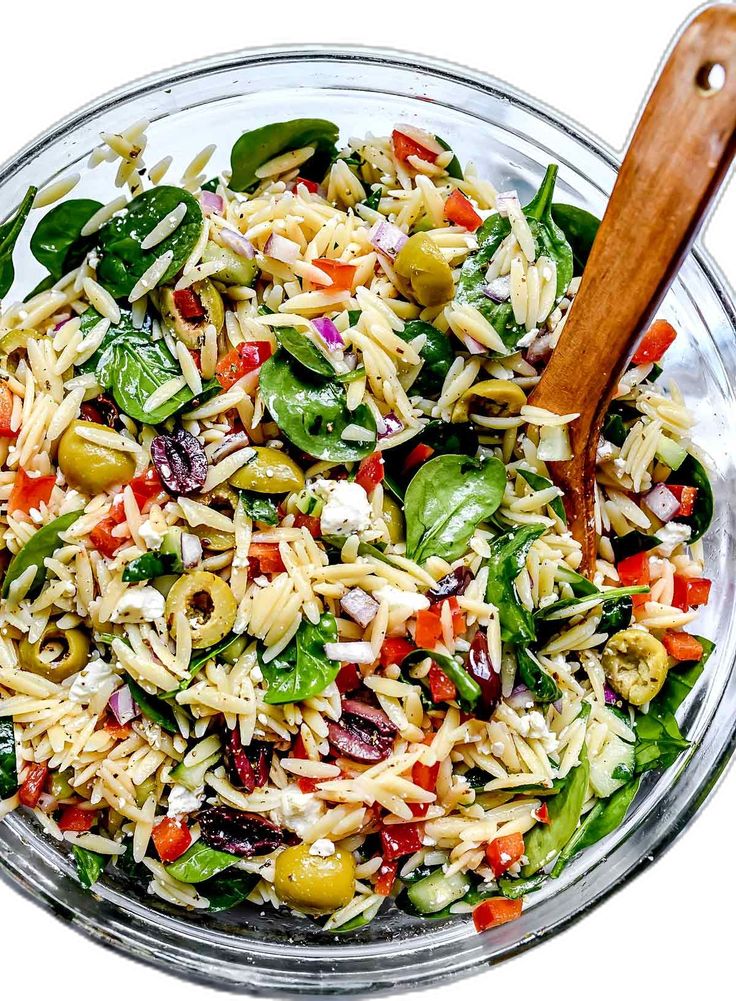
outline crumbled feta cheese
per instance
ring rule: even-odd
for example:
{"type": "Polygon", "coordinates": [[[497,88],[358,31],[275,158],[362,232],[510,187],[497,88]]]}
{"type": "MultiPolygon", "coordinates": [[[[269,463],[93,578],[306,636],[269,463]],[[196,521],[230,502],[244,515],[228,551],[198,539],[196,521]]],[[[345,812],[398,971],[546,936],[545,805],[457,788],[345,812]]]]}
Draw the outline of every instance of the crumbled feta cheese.
{"type": "Polygon", "coordinates": [[[309,854],[323,858],[327,858],[335,854],[335,845],[330,839],[322,838],[315,841],[310,847],[309,854]]]}
{"type": "Polygon", "coordinates": [[[404,621],[421,610],[427,610],[430,606],[430,600],[423,595],[417,593],[403,591],[387,583],[373,592],[373,597],[378,601],[387,603],[393,624],[404,621]]]}
{"type": "Polygon", "coordinates": [[[372,511],[366,492],[359,484],[345,480],[321,480],[316,481],[312,486],[312,491],[325,500],[325,504],[321,513],[321,529],[323,534],[345,536],[363,531],[370,527],[372,511]]]}
{"type": "Polygon", "coordinates": [[[149,550],[159,550],[164,540],[164,535],[160,532],[152,525],[151,521],[147,519],[142,524],[139,530],[139,534],[149,550]]]}
{"type": "Polygon", "coordinates": [[[655,532],[661,543],[652,551],[655,553],[664,557],[669,557],[678,546],[689,540],[692,533],[690,526],[673,521],[666,524],[655,532]]]}
{"type": "Polygon", "coordinates": [[[533,711],[519,719],[519,731],[522,736],[526,738],[540,740],[544,749],[548,753],[552,753],[557,749],[558,743],[557,736],[549,730],[547,723],[543,715],[538,711],[533,711]]]}
{"type": "Polygon", "coordinates": [[[538,327],[533,329],[524,334],[516,343],[516,349],[522,349],[528,347],[535,341],[539,333],[538,327]]]}
{"type": "Polygon", "coordinates": [[[325,804],[312,793],[302,793],[296,784],[291,784],[281,791],[281,804],[270,813],[271,819],[280,826],[285,827],[295,833],[303,839],[312,825],[323,816],[325,804]]]}
{"type": "Polygon", "coordinates": [[[505,750],[505,746],[504,742],[500,741],[494,741],[491,746],[491,750],[493,755],[499,757],[503,755],[505,750]]]}
{"type": "Polygon", "coordinates": [[[152,621],[163,617],[165,606],[164,596],[152,586],[130,589],[123,594],[111,617],[113,623],[152,621]]]}
{"type": "Polygon", "coordinates": [[[117,685],[118,679],[111,665],[100,658],[90,660],[87,665],[75,678],[69,690],[69,700],[81,704],[87,704],[93,701],[98,694],[103,700],[102,705],[107,701],[117,685]]]}
{"type": "Polygon", "coordinates": [[[596,462],[599,464],[606,462],[618,454],[618,450],[614,444],[600,436],[597,448],[596,457],[596,462]]]}
{"type": "Polygon", "coordinates": [[[194,812],[200,808],[204,798],[204,786],[194,792],[179,784],[175,784],[169,791],[168,798],[168,807],[167,816],[173,817],[194,812]]]}

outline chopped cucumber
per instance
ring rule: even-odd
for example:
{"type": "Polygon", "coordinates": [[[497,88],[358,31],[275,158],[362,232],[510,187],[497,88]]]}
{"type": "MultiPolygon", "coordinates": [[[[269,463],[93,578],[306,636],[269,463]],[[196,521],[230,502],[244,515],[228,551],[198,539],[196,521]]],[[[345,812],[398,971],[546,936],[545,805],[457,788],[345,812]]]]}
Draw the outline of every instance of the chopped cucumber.
{"type": "Polygon", "coordinates": [[[623,721],[620,715],[607,708],[606,713],[616,720],[617,730],[623,725],[628,733],[626,739],[611,731],[596,756],[590,758],[590,784],[597,797],[607,798],[623,786],[633,777],[635,764],[635,734],[623,721]]]}
{"type": "Polygon", "coordinates": [[[182,762],[177,765],[170,773],[172,779],[177,783],[183,786],[193,792],[201,788],[204,783],[206,773],[216,765],[222,754],[218,751],[199,764],[187,766],[182,762]]]}
{"type": "Polygon", "coordinates": [[[660,434],[657,448],[655,454],[656,458],[674,471],[680,467],[687,457],[688,452],[676,442],[662,434],[660,434]]]}
{"type": "Polygon", "coordinates": [[[462,898],[468,892],[471,884],[469,878],[464,873],[458,872],[449,877],[440,869],[410,886],[407,891],[408,899],[419,914],[433,914],[444,909],[462,898]]]}
{"type": "Polygon", "coordinates": [[[171,527],[165,533],[162,544],[160,548],[160,554],[172,557],[171,568],[174,573],[181,573],[185,570],[182,560],[182,529],[178,527],[171,527]]]}

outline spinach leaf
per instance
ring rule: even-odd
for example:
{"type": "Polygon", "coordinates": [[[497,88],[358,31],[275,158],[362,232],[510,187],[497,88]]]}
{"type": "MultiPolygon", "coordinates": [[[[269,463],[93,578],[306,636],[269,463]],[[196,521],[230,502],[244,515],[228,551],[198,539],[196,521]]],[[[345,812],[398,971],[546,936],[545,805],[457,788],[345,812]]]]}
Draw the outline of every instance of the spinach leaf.
{"type": "Polygon", "coordinates": [[[329,121],[318,119],[296,119],[285,122],[273,123],[244,133],[236,142],[231,153],[231,171],[230,188],[235,191],[244,191],[256,186],[259,182],[256,172],[259,167],[281,154],[308,146],[315,146],[315,153],[308,161],[300,166],[300,174],[310,180],[320,181],[337,154],[338,127],[329,121]]]}
{"type": "Polygon", "coordinates": [[[170,250],[174,253],[171,264],[159,281],[159,286],[169,281],[180,271],[198,240],[202,231],[203,217],[198,201],[187,191],[178,187],[162,185],[138,195],[130,202],[124,211],[104,224],[97,234],[99,261],[97,268],[97,280],[116,298],[126,298],[140,278],[159,257],[170,250]],[[183,201],[187,210],[183,220],[173,233],[151,249],[143,250],[140,244],[156,226],[183,201]]]}
{"type": "Polygon", "coordinates": [[[247,491],[240,491],[240,496],[244,509],[250,518],[256,521],[271,525],[276,525],[279,520],[278,510],[277,506],[271,498],[267,496],[247,491]]]}
{"type": "Polygon", "coordinates": [[[0,720],[0,800],[6,799],[14,795],[19,786],[15,743],[14,724],[12,718],[3,716],[0,720]]]}
{"type": "Polygon", "coordinates": [[[179,730],[170,707],[163,699],[148,693],[128,675],[126,680],[132,696],[141,711],[142,715],[168,732],[178,734],[179,730]]]}
{"type": "Polygon", "coordinates": [[[516,899],[536,890],[543,884],[547,877],[546,874],[542,873],[527,879],[502,876],[497,882],[498,887],[502,895],[510,899],[516,899]]]}
{"type": "Polygon", "coordinates": [[[133,837],[124,839],[125,853],[114,860],[114,870],[119,872],[132,884],[139,887],[147,887],[150,881],[150,871],[140,862],[136,862],[134,855],[133,837]]]}
{"type": "MultiPolygon", "coordinates": [[[[530,470],[523,468],[518,468],[518,472],[527,483],[536,491],[543,490],[553,486],[552,481],[530,470]]],[[[561,521],[565,524],[567,524],[566,514],[563,502],[562,497],[556,496],[548,505],[561,521]]]]}
{"type": "Polygon", "coordinates": [[[601,221],[589,212],[576,206],[556,202],[552,207],[552,217],[559,228],[563,231],[572,251],[575,270],[575,274],[580,275],[583,271],[591,251],[601,221]]]}
{"type": "Polygon", "coordinates": [[[86,849],[77,845],[72,845],[72,851],[79,880],[84,889],[90,889],[98,880],[107,862],[107,858],[103,855],[86,849]]]}
{"type": "Polygon", "coordinates": [[[515,649],[517,664],[517,673],[522,682],[529,688],[537,702],[548,703],[556,701],[560,696],[560,691],[554,680],[545,670],[534,655],[525,647],[519,646],[515,649]]]}
{"type": "Polygon", "coordinates": [[[60,537],[84,512],[80,510],[62,516],[52,521],[37,531],[10,561],[2,587],[2,596],[7,597],[10,586],[29,567],[36,567],[36,574],[27,596],[33,599],[40,591],[46,578],[45,559],[52,556],[55,550],[61,546],[60,537]]]}
{"type": "MultiPolygon", "coordinates": [[[[153,392],[170,379],[182,376],[180,366],[170,352],[164,340],[152,341],[149,324],[138,330],[133,324],[130,311],[123,311],[119,323],[110,327],[97,352],[80,367],[81,371],[94,373],[101,387],[111,390],[117,404],[124,413],[138,422],[151,425],[159,424],[195,400],[191,389],[186,385],[167,401],[149,413],[143,407],[153,392]]],[[[89,332],[101,319],[100,314],[91,307],[82,315],[80,328],[83,333],[89,332]]],[[[222,391],[216,378],[205,382],[199,400],[203,401],[222,391]]]]}
{"type": "Polygon", "coordinates": [[[341,662],[328,659],[324,649],[325,643],[336,642],[338,638],[337,623],[332,613],[324,613],[316,625],[306,620],[302,622],[295,637],[282,653],[268,663],[261,661],[261,669],[269,687],[265,697],[266,704],[285,704],[304,700],[320,694],[337,676],[341,662]]]}
{"type": "Polygon", "coordinates": [[[421,443],[431,449],[434,457],[446,454],[476,456],[479,445],[478,433],[470,422],[454,424],[440,419],[434,419],[427,422],[419,434],[402,445],[391,448],[384,452],[384,465],[385,485],[397,499],[403,502],[406,489],[412,477],[416,472],[416,466],[407,466],[407,459],[416,446],[421,443]]]}
{"type": "Polygon", "coordinates": [[[641,594],[649,591],[649,587],[645,585],[614,588],[594,594],[559,600],[547,606],[538,609],[534,614],[535,620],[540,621],[554,620],[558,617],[557,613],[580,607],[580,613],[585,612],[605,602],[630,596],[636,594],[641,594]]]}
{"type": "Polygon", "coordinates": [[[406,554],[411,559],[422,563],[435,554],[450,562],[462,555],[477,525],[492,515],[501,504],[507,475],[503,463],[495,457],[478,459],[460,455],[442,455],[425,463],[413,477],[406,492],[405,505],[406,529],[406,554]]]}
{"type": "Polygon", "coordinates": [[[691,745],[683,736],[674,714],[693,689],[715,647],[713,642],[702,637],[698,637],[703,647],[703,655],[698,662],[684,662],[671,668],[660,694],[651,702],[648,713],[637,715],[635,722],[637,741],[635,751],[635,770],[637,774],[654,769],[664,769],[672,765],[682,751],[691,745]]]}
{"type": "Polygon", "coordinates": [[[623,446],[627,436],[628,432],[621,415],[617,413],[609,412],[606,416],[601,431],[603,437],[617,447],[623,446]]]}
{"type": "Polygon", "coordinates": [[[702,464],[693,456],[689,454],[673,476],[673,483],[696,487],[698,491],[694,507],[693,514],[688,517],[676,517],[677,522],[690,526],[692,533],[689,542],[694,542],[701,538],[708,528],[712,520],[714,507],[713,494],[708,475],[702,464]]]}
{"type": "Polygon", "coordinates": [[[403,660],[401,666],[402,671],[428,657],[443,671],[456,687],[457,693],[457,700],[463,709],[470,711],[475,707],[481,696],[481,688],[461,664],[460,664],[451,656],[427,649],[417,648],[409,653],[403,660]]]}
{"type": "Polygon", "coordinates": [[[40,291],[51,286],[72,269],[79,266],[97,241],[97,234],[82,237],[81,230],[93,215],[102,207],[102,203],[89,199],[70,199],[52,208],[40,221],[30,240],[30,248],[33,255],[48,271],[47,278],[33,291],[40,291]]]}
{"type": "Polygon", "coordinates": [[[188,848],[186,852],[175,861],[166,866],[166,871],[174,878],[182,882],[192,884],[202,883],[215,877],[231,866],[240,861],[238,856],[211,848],[200,839],[188,848]]]}
{"type": "Polygon", "coordinates": [[[297,366],[284,351],[279,350],[261,367],[259,381],[263,398],[274,420],[285,435],[296,447],[316,458],[330,461],[345,462],[364,458],[375,450],[376,426],[373,414],[366,405],[360,404],[353,412],[347,409],[345,389],[338,382],[323,380],[297,366]],[[360,441],[342,440],[342,433],[348,425],[357,425],[366,429],[366,438],[360,441]]]}
{"type": "Polygon", "coordinates": [[[151,580],[157,577],[173,573],[176,560],[175,555],[157,552],[147,552],[126,565],[122,575],[122,580],[126,582],[138,582],[151,580]]]}
{"type": "Polygon", "coordinates": [[[528,643],[536,638],[533,615],[519,602],[514,583],[516,578],[524,567],[529,550],[533,542],[543,534],[546,529],[544,525],[532,524],[514,528],[490,542],[490,556],[488,560],[488,578],[486,601],[494,605],[499,611],[502,640],[511,643],[528,643]]]}
{"type": "Polygon", "coordinates": [[[623,535],[610,537],[614,555],[614,560],[616,564],[633,555],[653,549],[660,544],[660,539],[653,535],[644,534],[637,530],[633,530],[623,535]]]}
{"type": "MultiPolygon", "coordinates": [[[[479,250],[468,257],[462,267],[456,290],[456,300],[462,304],[470,304],[478,309],[499,334],[509,352],[513,352],[525,329],[515,322],[511,302],[495,303],[484,294],[485,276],[490,262],[501,243],[512,232],[509,220],[497,214],[488,218],[477,232],[479,250]]],[[[544,255],[555,261],[557,269],[557,300],[563,296],[573,276],[573,254],[565,236],[552,217],[552,201],[558,168],[550,164],[537,194],[523,210],[535,240],[538,256],[544,255]]]]}
{"type": "MultiPolygon", "coordinates": [[[[464,175],[458,156],[454,154],[452,159],[445,169],[450,177],[459,180],[464,180],[464,175]]],[[[452,151],[451,146],[443,139],[439,136],[435,135],[435,139],[445,151],[452,151]]]]}
{"type": "Polygon", "coordinates": [[[29,187],[15,214],[7,221],[0,226],[0,300],[7,294],[13,283],[15,275],[13,260],[13,253],[16,243],[31,209],[37,192],[37,187],[29,187]]]}
{"type": "Polygon", "coordinates": [[[248,897],[260,880],[259,875],[252,873],[241,872],[237,873],[224,873],[211,878],[200,885],[198,889],[209,902],[208,912],[214,913],[231,909],[239,905],[248,897]]]}
{"type": "Polygon", "coordinates": [[[598,801],[585,817],[582,822],[560,854],[551,873],[551,877],[558,877],[568,863],[578,854],[607,836],[620,826],[639,788],[640,778],[635,778],[619,789],[606,799],[598,801]]]}
{"type": "Polygon", "coordinates": [[[436,396],[441,389],[447,374],[455,358],[455,353],[450,343],[450,337],[430,324],[421,320],[409,320],[402,331],[398,331],[397,335],[407,343],[422,334],[425,338],[425,343],[419,353],[423,364],[410,390],[411,394],[427,398],[436,396]]]}
{"type": "Polygon", "coordinates": [[[630,596],[623,597],[604,602],[601,606],[601,618],[596,631],[610,635],[626,628],[630,625],[633,613],[633,602],[630,596]]]}
{"type": "Polygon", "coordinates": [[[275,327],[274,332],[277,340],[283,349],[308,370],[322,376],[335,378],[335,369],[328,360],[308,337],[293,327],[275,327]]]}
{"type": "Polygon", "coordinates": [[[576,596],[582,596],[600,593],[598,587],[585,577],[565,565],[558,568],[557,573],[559,580],[569,585],[576,596]]]}
{"type": "Polygon", "coordinates": [[[383,195],[383,188],[379,185],[371,191],[371,192],[364,200],[362,204],[375,211],[378,211],[381,199],[383,195]]]}

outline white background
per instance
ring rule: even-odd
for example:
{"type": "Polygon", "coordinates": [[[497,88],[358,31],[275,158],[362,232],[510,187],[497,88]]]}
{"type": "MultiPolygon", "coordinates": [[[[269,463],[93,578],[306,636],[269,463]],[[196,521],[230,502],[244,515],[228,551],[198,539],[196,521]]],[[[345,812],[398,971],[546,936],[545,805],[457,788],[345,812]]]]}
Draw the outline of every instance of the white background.
{"type": "MultiPolygon", "coordinates": [[[[617,0],[609,4],[586,0],[470,0],[442,5],[426,0],[373,5],[365,0],[272,0],[261,5],[251,0],[110,3],[82,0],[49,2],[2,4],[0,76],[0,161],[63,115],[107,90],[165,66],[249,45],[316,42],[377,44],[427,53],[485,70],[561,109],[618,148],[622,146],[663,52],[678,26],[694,8],[693,0],[617,0]]],[[[652,996],[677,999],[707,991],[714,997],[732,996],[733,900],[736,893],[733,841],[736,818],[736,772],[730,772],[709,807],[664,859],[574,928],[515,961],[462,984],[426,992],[422,998],[447,1001],[461,990],[467,999],[530,997],[548,1001],[652,996]]],[[[42,990],[57,1001],[88,1001],[135,991],[138,996],[201,1000],[212,993],[202,987],[176,982],[94,946],[3,886],[0,890],[0,938],[5,995],[15,978],[27,998],[42,990]]],[[[735,286],[736,268],[732,229],[736,213],[736,184],[723,197],[706,237],[707,245],[735,286]]]]}

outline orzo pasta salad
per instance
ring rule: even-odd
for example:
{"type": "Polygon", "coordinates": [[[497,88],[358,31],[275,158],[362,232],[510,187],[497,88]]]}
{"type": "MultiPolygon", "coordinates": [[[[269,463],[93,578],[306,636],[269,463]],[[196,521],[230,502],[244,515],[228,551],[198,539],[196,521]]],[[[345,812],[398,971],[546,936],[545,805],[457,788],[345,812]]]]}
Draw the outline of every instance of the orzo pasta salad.
{"type": "Polygon", "coordinates": [[[184,909],[221,910],[249,902],[309,915],[330,932],[358,929],[391,905],[430,920],[471,913],[479,931],[519,916],[524,896],[622,823],[645,771],[669,767],[688,744],[674,717],[714,646],[690,628],[709,593],[700,540],[713,514],[709,479],[689,440],[691,415],[659,364],[676,331],[660,319],[645,333],[618,388],[599,442],[597,476],[598,560],[591,580],[580,574],[581,550],[567,528],[564,501],[546,464],[570,457],[567,426],[577,415],[556,416],[526,401],[565,324],[598,223],[588,212],[553,201],[557,167],[550,165],[534,198],[496,189],[432,133],[399,123],[390,137],[353,138],[340,146],[335,124],[298,119],[245,132],[232,149],[230,169],[210,179],[208,146],[173,183],[170,157],[146,167],[146,122],[103,138],[90,163],[112,172],[109,204],[70,195],[76,176],[29,194],[0,234],[0,522],[5,560],[0,603],[0,817],[22,808],[73,853],[80,881],[89,888],[108,871],[184,909]],[[24,227],[46,278],[11,305],[14,243],[24,227]]]}

